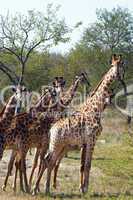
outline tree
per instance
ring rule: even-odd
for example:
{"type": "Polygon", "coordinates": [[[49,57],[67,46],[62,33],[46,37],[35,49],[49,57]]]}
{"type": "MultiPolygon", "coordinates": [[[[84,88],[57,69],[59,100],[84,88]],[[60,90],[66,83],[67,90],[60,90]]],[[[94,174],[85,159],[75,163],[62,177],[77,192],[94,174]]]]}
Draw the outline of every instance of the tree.
{"type": "MultiPolygon", "coordinates": [[[[43,50],[53,45],[57,45],[59,41],[60,42],[65,42],[69,40],[69,37],[67,37],[67,33],[71,31],[65,23],[64,19],[59,19],[58,17],[58,13],[59,7],[53,8],[52,4],[48,4],[46,14],[43,13],[38,11],[32,10],[28,11],[27,15],[23,15],[19,13],[17,13],[13,16],[9,15],[9,13],[5,16],[1,15],[0,18],[0,47],[1,59],[3,54],[9,54],[17,61],[19,68],[19,72],[21,73],[19,79],[19,84],[23,83],[25,69],[29,58],[34,51],[37,50],[43,50]]],[[[13,70],[9,71],[6,66],[5,61],[1,60],[2,65],[0,65],[0,69],[7,74],[8,72],[10,75],[10,77],[8,76],[11,80],[12,75],[9,73],[13,70]]]]}
{"type": "Polygon", "coordinates": [[[133,18],[131,14],[128,9],[123,9],[119,7],[115,8],[113,8],[110,12],[106,9],[98,9],[96,12],[97,17],[97,21],[86,29],[83,35],[82,42],[89,47],[99,47],[103,49],[107,49],[111,50],[111,52],[118,50],[129,52],[133,51],[133,18]]]}

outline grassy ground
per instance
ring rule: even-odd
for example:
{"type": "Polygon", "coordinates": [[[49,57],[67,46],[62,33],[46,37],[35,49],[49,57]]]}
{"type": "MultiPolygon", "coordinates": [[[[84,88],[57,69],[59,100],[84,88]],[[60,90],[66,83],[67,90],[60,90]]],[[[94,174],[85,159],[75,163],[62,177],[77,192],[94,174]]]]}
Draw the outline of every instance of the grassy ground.
{"type": "MultiPolygon", "coordinates": [[[[52,189],[50,197],[46,197],[43,192],[44,190],[44,178],[41,183],[41,189],[42,193],[37,195],[36,197],[20,193],[19,188],[16,194],[12,193],[11,183],[12,185],[13,176],[10,177],[10,180],[7,188],[7,192],[2,192],[0,189],[0,200],[39,200],[44,199],[48,200],[55,199],[64,199],[68,200],[71,199],[80,200],[78,199],[111,200],[115,199],[122,200],[133,200],[133,139],[127,133],[127,129],[125,123],[125,119],[120,114],[112,112],[107,112],[104,116],[103,125],[104,129],[102,134],[97,143],[93,157],[91,173],[90,174],[90,185],[88,193],[85,195],[81,195],[78,189],[79,185],[79,181],[80,173],[79,175],[80,160],[80,156],[79,152],[73,151],[68,154],[68,158],[64,158],[61,164],[58,176],[58,186],[57,190],[52,189]]],[[[3,160],[0,164],[0,185],[1,187],[5,176],[8,158],[9,158],[9,151],[6,151],[3,160]]],[[[29,156],[27,161],[28,165],[28,171],[30,173],[31,163],[33,156],[29,156]]]]}

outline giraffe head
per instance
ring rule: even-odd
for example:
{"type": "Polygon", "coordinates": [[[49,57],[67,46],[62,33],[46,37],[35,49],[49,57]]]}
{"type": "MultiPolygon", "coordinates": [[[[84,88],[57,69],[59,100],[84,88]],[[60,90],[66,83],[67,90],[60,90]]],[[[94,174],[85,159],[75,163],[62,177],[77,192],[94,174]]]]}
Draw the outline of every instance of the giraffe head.
{"type": "Polygon", "coordinates": [[[14,94],[16,98],[16,99],[21,101],[27,92],[27,90],[25,86],[21,86],[19,85],[14,88],[13,89],[14,94]]]}
{"type": "Polygon", "coordinates": [[[76,76],[76,80],[80,81],[81,83],[85,83],[89,86],[91,86],[91,85],[87,78],[87,74],[84,72],[85,73],[81,73],[81,74],[76,76]]]}
{"type": "Polygon", "coordinates": [[[65,85],[65,81],[63,77],[55,77],[54,81],[53,82],[53,86],[57,95],[59,95],[63,90],[65,85]]]}
{"type": "Polygon", "coordinates": [[[127,88],[126,84],[124,80],[125,70],[125,63],[122,59],[122,55],[116,56],[116,55],[115,53],[112,57],[112,65],[116,68],[117,72],[117,77],[116,77],[123,87],[125,95],[126,97],[127,95],[127,88]]]}
{"type": "Polygon", "coordinates": [[[123,80],[124,78],[125,70],[124,66],[125,64],[122,58],[122,55],[118,55],[118,57],[115,53],[112,57],[111,61],[111,65],[117,68],[117,79],[119,80],[123,80]]]}

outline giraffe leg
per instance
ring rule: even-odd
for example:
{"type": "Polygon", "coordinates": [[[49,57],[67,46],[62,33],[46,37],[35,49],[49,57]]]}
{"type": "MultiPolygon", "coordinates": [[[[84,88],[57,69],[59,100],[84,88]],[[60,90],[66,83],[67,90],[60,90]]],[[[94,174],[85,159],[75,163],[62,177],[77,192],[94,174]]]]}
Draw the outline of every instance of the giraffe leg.
{"type": "Polygon", "coordinates": [[[16,151],[13,150],[11,155],[10,160],[8,164],[8,169],[4,183],[2,187],[2,190],[5,191],[7,185],[8,179],[11,174],[13,167],[14,162],[16,155],[16,151]]]}
{"type": "Polygon", "coordinates": [[[61,161],[65,154],[66,156],[67,152],[68,151],[64,151],[64,153],[63,151],[61,155],[60,153],[60,157],[59,155],[58,159],[54,168],[54,173],[53,182],[53,186],[56,190],[57,184],[57,175],[59,167],[61,161]]]}
{"type": "MultiPolygon", "coordinates": [[[[40,159],[39,164],[38,175],[38,177],[41,169],[42,164],[43,166],[43,160],[46,154],[48,147],[48,145],[45,146],[44,144],[45,147],[42,148],[40,152],[40,159]]],[[[38,185],[38,189],[37,187],[38,192],[40,192],[39,183],[38,185]]]]}
{"type": "Polygon", "coordinates": [[[34,186],[32,191],[32,195],[36,195],[39,185],[41,179],[46,168],[47,168],[47,164],[45,160],[43,160],[41,166],[39,173],[37,177],[37,179],[34,186]]]}
{"type": "Polygon", "coordinates": [[[24,178],[25,187],[25,191],[28,193],[29,193],[29,189],[27,176],[26,169],[26,164],[25,160],[22,159],[22,164],[21,164],[24,178]]]}
{"type": "Polygon", "coordinates": [[[58,157],[60,158],[65,149],[64,148],[60,148],[60,150],[54,150],[54,151],[51,155],[48,165],[47,174],[46,186],[45,193],[48,194],[50,193],[50,186],[51,174],[54,167],[57,161],[58,157]]]}
{"type": "Polygon", "coordinates": [[[93,145],[94,144],[91,143],[87,144],[86,148],[86,152],[84,164],[84,182],[81,189],[82,189],[82,193],[86,193],[88,190],[89,180],[89,176],[91,167],[91,163],[93,150],[94,148],[93,149],[93,145]]]}
{"type": "Polygon", "coordinates": [[[13,186],[13,190],[16,191],[16,187],[17,175],[18,171],[19,171],[20,185],[20,191],[24,192],[23,180],[23,176],[21,168],[21,160],[20,158],[17,162],[16,160],[15,167],[16,167],[14,181],[13,186]]]}
{"type": "Polygon", "coordinates": [[[20,189],[23,193],[24,191],[23,178],[23,174],[21,168],[21,159],[19,162],[19,173],[20,185],[20,189]]]}
{"type": "Polygon", "coordinates": [[[39,188],[39,184],[44,172],[47,167],[48,159],[49,161],[50,154],[47,155],[46,159],[44,159],[44,155],[46,154],[48,147],[49,146],[45,146],[45,149],[41,152],[40,157],[40,161],[38,174],[37,179],[34,186],[32,191],[32,195],[36,195],[37,191],[41,190],[39,188]]]}
{"type": "Polygon", "coordinates": [[[50,165],[47,170],[47,175],[46,186],[45,193],[48,194],[50,193],[50,183],[52,170],[54,167],[55,162],[56,163],[55,157],[54,160],[52,157],[52,159],[49,165],[50,165]]]}
{"type": "Polygon", "coordinates": [[[21,169],[23,174],[25,186],[25,190],[28,194],[29,192],[29,188],[27,176],[26,169],[26,155],[28,151],[28,149],[24,149],[26,150],[23,152],[22,151],[21,164],[21,169]]]}
{"type": "Polygon", "coordinates": [[[17,176],[19,167],[19,163],[16,159],[15,166],[15,173],[14,180],[12,188],[13,188],[14,192],[16,192],[16,186],[17,176]]]}
{"type": "Polygon", "coordinates": [[[32,168],[29,180],[29,187],[31,187],[33,176],[33,175],[38,163],[39,153],[40,155],[40,150],[38,149],[36,149],[35,155],[32,168]]]}
{"type": "Polygon", "coordinates": [[[79,186],[80,190],[81,191],[82,191],[82,187],[84,182],[84,162],[86,154],[86,145],[84,144],[81,150],[81,164],[80,171],[81,175],[80,180],[80,188],[79,186]]]}

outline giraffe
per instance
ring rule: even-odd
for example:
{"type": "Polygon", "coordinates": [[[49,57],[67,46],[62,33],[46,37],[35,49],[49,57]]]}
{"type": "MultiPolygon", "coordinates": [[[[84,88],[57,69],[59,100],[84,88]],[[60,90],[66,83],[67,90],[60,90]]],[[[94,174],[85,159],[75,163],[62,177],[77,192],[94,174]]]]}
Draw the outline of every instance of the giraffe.
{"type": "MultiPolygon", "coordinates": [[[[16,109],[16,108],[18,105],[19,103],[20,105],[20,101],[22,101],[23,94],[27,91],[26,88],[24,88],[19,85],[17,87],[13,87],[12,91],[15,93],[10,97],[10,98],[8,102],[3,108],[0,114],[0,124],[2,121],[2,128],[4,125],[5,130],[6,130],[7,128],[8,129],[11,123],[15,113],[16,109]],[[7,120],[7,121],[4,120],[8,119],[7,120]],[[6,121],[6,125],[5,123],[6,121]]],[[[1,132],[4,131],[4,129],[2,130],[1,131],[1,132]]]]}
{"type": "Polygon", "coordinates": [[[124,76],[123,63],[121,56],[112,55],[112,63],[111,67],[100,82],[94,91],[81,106],[78,110],[75,115],[60,120],[55,123],[50,130],[50,138],[49,151],[47,155],[44,159],[40,172],[33,188],[33,196],[37,191],[38,185],[45,169],[47,168],[46,189],[46,193],[50,193],[50,185],[51,173],[57,161],[64,153],[68,147],[72,145],[76,145],[83,146],[83,149],[81,157],[81,184],[80,188],[82,193],[86,193],[88,189],[89,179],[89,174],[91,166],[92,155],[97,137],[99,136],[102,131],[101,119],[101,115],[105,108],[109,97],[109,89],[111,84],[117,79],[122,80],[124,76]]]}
{"type": "MultiPolygon", "coordinates": [[[[63,103],[63,109],[69,104],[73,97],[77,88],[79,82],[87,79],[85,77],[82,73],[82,75],[78,77],[76,77],[76,79],[65,95],[60,99],[62,100],[60,104],[56,103],[49,111],[50,116],[49,119],[47,115],[44,119],[45,120],[38,121],[34,123],[33,122],[31,127],[31,124],[28,131],[27,141],[26,144],[30,145],[28,146],[35,144],[33,145],[38,146],[38,150],[37,152],[39,152],[43,144],[43,150],[40,157],[43,157],[40,159],[41,161],[48,148],[49,139],[47,134],[51,123],[53,122],[55,116],[54,115],[51,119],[51,109],[54,111],[58,108],[58,110],[60,110],[62,109],[62,105],[61,103],[63,103]],[[37,135],[39,135],[37,139],[31,138],[31,134],[32,136],[34,132],[35,137],[37,135]],[[33,139],[36,140],[33,142],[31,144],[31,140],[33,141],[33,139]],[[40,135],[40,139],[39,137],[40,135]],[[44,140],[43,138],[44,136],[44,140]]],[[[4,188],[6,186],[7,180],[6,181],[4,184],[4,188]]],[[[22,186],[22,183],[21,184],[22,186]]]]}
{"type": "Polygon", "coordinates": [[[22,93],[26,91],[24,89],[24,91],[17,87],[14,91],[15,93],[10,97],[8,102],[3,108],[2,112],[0,114],[0,151],[1,153],[2,152],[1,154],[0,152],[0,160],[1,160],[3,155],[3,147],[4,147],[2,143],[2,142],[6,142],[5,141],[3,134],[10,126],[11,122],[12,122],[13,116],[14,116],[17,103],[21,101],[22,93]]]}
{"type": "MultiPolygon", "coordinates": [[[[56,187],[57,183],[56,182],[57,180],[57,175],[59,167],[61,161],[64,156],[69,151],[80,150],[81,148],[81,152],[84,151],[85,151],[83,147],[86,145],[84,145],[79,147],[78,145],[69,145],[66,149],[60,156],[61,157],[57,159],[59,160],[57,161],[55,166],[54,169],[53,185],[53,186],[56,190],[57,185],[56,187]]],[[[112,88],[109,92],[108,90],[107,98],[104,106],[106,107],[107,106],[112,104],[112,100],[115,95],[114,91],[113,90],[112,88]]],[[[81,163],[81,167],[83,165],[82,161],[81,163]]],[[[74,116],[76,113],[73,113],[74,116]]]]}

